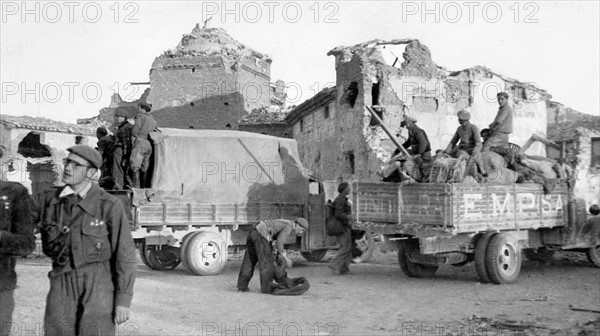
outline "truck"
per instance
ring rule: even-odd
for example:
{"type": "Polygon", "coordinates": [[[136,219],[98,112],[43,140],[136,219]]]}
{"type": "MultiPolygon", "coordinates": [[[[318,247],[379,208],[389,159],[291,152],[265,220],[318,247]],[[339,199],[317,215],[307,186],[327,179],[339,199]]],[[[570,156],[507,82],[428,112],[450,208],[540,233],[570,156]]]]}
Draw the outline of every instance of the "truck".
{"type": "Polygon", "coordinates": [[[309,221],[309,227],[302,236],[288,239],[285,243],[286,248],[297,251],[308,261],[321,261],[332,246],[332,238],[325,234],[325,196],[323,185],[308,176],[300,161],[296,140],[240,131],[208,130],[190,130],[161,128],[160,132],[150,133],[153,150],[150,167],[148,173],[151,177],[150,188],[110,192],[122,200],[128,210],[134,240],[139,251],[142,262],[152,270],[172,270],[181,263],[191,273],[197,275],[218,275],[227,263],[229,253],[236,253],[245,247],[247,236],[254,224],[266,219],[303,217],[309,221]]]}
{"type": "Polygon", "coordinates": [[[381,251],[397,251],[400,269],[409,277],[432,277],[442,264],[461,266],[473,261],[481,282],[491,282],[497,284],[506,284],[516,282],[519,276],[524,255],[530,259],[547,260],[557,250],[572,250],[586,253],[590,262],[600,268],[600,219],[597,205],[590,206],[591,217],[587,214],[584,200],[575,198],[566,185],[559,185],[549,194],[545,195],[541,185],[533,183],[514,184],[424,183],[409,184],[362,181],[353,181],[351,185],[352,213],[354,225],[364,230],[369,230],[382,237],[381,251]]]}

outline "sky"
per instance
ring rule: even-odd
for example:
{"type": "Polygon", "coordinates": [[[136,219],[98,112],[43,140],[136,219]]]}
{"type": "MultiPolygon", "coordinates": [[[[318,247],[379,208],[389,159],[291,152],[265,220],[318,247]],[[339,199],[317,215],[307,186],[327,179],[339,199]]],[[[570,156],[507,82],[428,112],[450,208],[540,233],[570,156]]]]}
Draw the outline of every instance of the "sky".
{"type": "Polygon", "coordinates": [[[481,64],[505,76],[534,84],[550,93],[554,100],[581,112],[599,115],[599,72],[600,10],[598,1],[566,2],[496,2],[382,1],[296,2],[150,1],[46,2],[1,1],[0,58],[0,80],[2,84],[1,114],[37,116],[74,123],[76,119],[96,116],[101,108],[107,106],[113,93],[118,92],[126,100],[136,100],[145,88],[127,83],[149,81],[149,70],[154,59],[166,50],[176,47],[182,36],[209,17],[208,27],[225,29],[231,36],[246,45],[272,57],[271,80],[283,79],[287,84],[289,104],[298,104],[335,82],[335,61],[327,52],[337,46],[348,46],[375,39],[417,38],[430,49],[434,62],[449,70],[460,70],[481,64]]]}

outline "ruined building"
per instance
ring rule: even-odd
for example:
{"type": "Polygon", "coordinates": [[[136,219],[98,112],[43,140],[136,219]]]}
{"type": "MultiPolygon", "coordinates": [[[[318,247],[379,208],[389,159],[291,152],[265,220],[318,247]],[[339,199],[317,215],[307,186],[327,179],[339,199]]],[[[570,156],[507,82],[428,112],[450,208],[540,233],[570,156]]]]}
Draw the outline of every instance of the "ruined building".
{"type": "Polygon", "coordinates": [[[60,182],[63,168],[62,160],[68,156],[66,149],[76,144],[85,144],[95,147],[97,140],[95,133],[95,126],[78,125],[37,117],[4,115],[0,115],[0,131],[1,141],[8,149],[7,158],[2,160],[2,166],[0,170],[7,180],[21,183],[27,187],[30,193],[36,193],[60,182]]]}
{"type": "Polygon", "coordinates": [[[266,55],[248,48],[228,35],[224,30],[215,28],[204,29],[197,25],[190,34],[185,34],[176,48],[165,52],[154,60],[150,72],[150,92],[147,100],[153,105],[153,114],[159,125],[164,127],[206,129],[238,129],[238,120],[255,109],[272,106],[272,99],[282,98],[281,83],[271,84],[270,77],[271,58],[266,55]]]}
{"type": "MultiPolygon", "coordinates": [[[[471,121],[481,129],[487,127],[493,120],[498,110],[496,94],[504,90],[509,94],[515,117],[514,130],[508,141],[521,145],[534,133],[545,136],[547,112],[546,102],[552,97],[545,91],[528,84],[502,76],[485,67],[479,66],[459,71],[449,71],[435,64],[428,48],[417,40],[404,39],[388,41],[375,40],[348,47],[337,47],[327,53],[335,57],[336,71],[336,87],[326,89],[296,108],[286,118],[291,124],[294,138],[298,140],[300,153],[304,166],[309,168],[320,180],[351,179],[382,180],[378,174],[390,158],[395,146],[364,106],[372,106],[389,130],[395,134],[399,132],[401,122],[406,114],[416,118],[419,126],[427,132],[433,151],[445,148],[459,125],[456,115],[459,110],[465,109],[472,113],[471,121]]],[[[537,143],[527,153],[544,154],[544,148],[537,143]]]]}

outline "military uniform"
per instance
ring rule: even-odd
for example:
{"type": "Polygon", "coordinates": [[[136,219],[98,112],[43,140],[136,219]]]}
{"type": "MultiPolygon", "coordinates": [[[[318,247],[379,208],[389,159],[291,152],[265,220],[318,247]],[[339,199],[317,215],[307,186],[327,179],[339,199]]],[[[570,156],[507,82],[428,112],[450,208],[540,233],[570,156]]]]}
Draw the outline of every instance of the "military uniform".
{"type": "Polygon", "coordinates": [[[44,253],[53,259],[52,270],[49,274],[50,282],[50,291],[47,297],[44,324],[45,335],[115,335],[115,327],[113,314],[116,306],[129,307],[131,303],[137,262],[135,246],[132,238],[129,224],[122,204],[118,199],[101,189],[93,182],[76,195],[70,187],[50,188],[41,193],[37,201],[44,253]]]}
{"type": "Polygon", "coordinates": [[[116,138],[113,153],[112,176],[117,190],[123,190],[128,183],[128,178],[127,178],[129,163],[132,147],[132,135],[131,133],[133,126],[125,120],[118,127],[116,134],[116,138]]]}
{"type": "Polygon", "coordinates": [[[0,329],[0,335],[8,335],[12,321],[12,315],[14,308],[14,289],[16,288],[17,278],[15,270],[16,256],[26,256],[32,252],[35,248],[35,237],[33,234],[33,227],[30,215],[29,197],[27,189],[19,183],[0,181],[0,329]]]}
{"type": "Polygon", "coordinates": [[[130,167],[132,171],[133,185],[135,187],[146,187],[146,173],[149,167],[149,162],[152,151],[152,147],[150,142],[148,139],[149,133],[155,131],[157,124],[153,117],[148,112],[142,112],[137,115],[131,133],[134,140],[131,156],[131,162],[130,167]]]}

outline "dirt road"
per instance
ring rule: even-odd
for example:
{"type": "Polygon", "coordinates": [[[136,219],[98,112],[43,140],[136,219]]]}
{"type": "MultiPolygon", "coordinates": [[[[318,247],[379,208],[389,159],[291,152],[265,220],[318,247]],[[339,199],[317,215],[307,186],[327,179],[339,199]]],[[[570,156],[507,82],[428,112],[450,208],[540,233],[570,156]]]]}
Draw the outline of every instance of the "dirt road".
{"type": "MultiPolygon", "coordinates": [[[[381,254],[376,251],[370,263],[351,265],[351,275],[333,275],[324,263],[309,263],[294,254],[295,266],[288,272],[291,277],[306,276],[312,288],[302,296],[286,297],[259,294],[258,271],[250,284],[250,292],[240,294],[235,290],[240,263],[239,255],[231,257],[221,275],[209,277],[199,277],[188,274],[182,266],[170,272],[151,271],[140,262],[133,303],[131,320],[120,327],[119,335],[478,335],[600,335],[600,314],[570,310],[570,306],[600,310],[600,269],[590,267],[583,255],[575,253],[558,253],[549,265],[525,260],[519,282],[512,285],[479,284],[474,266],[469,264],[461,268],[441,267],[434,279],[407,278],[398,267],[395,253],[381,254]]],[[[17,306],[15,312],[14,335],[41,335],[45,296],[48,290],[47,272],[51,269],[46,259],[23,259],[17,267],[20,286],[16,292],[17,306]]]]}

